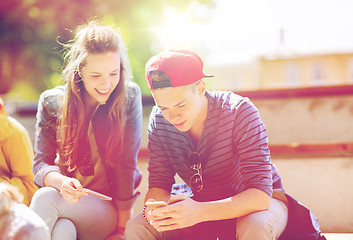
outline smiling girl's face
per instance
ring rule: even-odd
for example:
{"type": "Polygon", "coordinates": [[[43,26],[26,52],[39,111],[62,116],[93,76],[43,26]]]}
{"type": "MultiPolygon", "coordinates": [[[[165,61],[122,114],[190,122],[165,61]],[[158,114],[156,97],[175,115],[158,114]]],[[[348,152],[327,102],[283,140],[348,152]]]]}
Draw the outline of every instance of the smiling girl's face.
{"type": "Polygon", "coordinates": [[[86,92],[89,96],[89,100],[88,104],[105,103],[108,99],[118,84],[120,79],[120,56],[118,51],[114,52],[109,51],[104,53],[98,54],[94,54],[90,55],[86,58],[85,65],[82,69],[82,79],[86,92]]]}

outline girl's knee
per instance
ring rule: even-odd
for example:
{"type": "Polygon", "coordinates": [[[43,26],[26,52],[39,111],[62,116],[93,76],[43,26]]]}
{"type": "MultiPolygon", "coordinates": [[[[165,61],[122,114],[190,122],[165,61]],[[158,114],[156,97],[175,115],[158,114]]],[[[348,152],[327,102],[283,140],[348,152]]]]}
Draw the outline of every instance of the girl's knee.
{"type": "Polygon", "coordinates": [[[51,199],[55,199],[59,196],[61,196],[60,192],[54,188],[50,187],[43,187],[41,188],[40,188],[35,192],[33,196],[32,201],[42,201],[42,200],[46,201],[51,199]]]}
{"type": "Polygon", "coordinates": [[[56,222],[52,231],[52,240],[76,240],[77,238],[77,233],[76,228],[73,222],[68,219],[64,218],[59,218],[56,222]]]}
{"type": "Polygon", "coordinates": [[[35,210],[38,208],[43,208],[41,207],[46,206],[49,204],[51,205],[57,201],[61,196],[60,192],[54,188],[50,187],[44,187],[39,189],[34,193],[30,206],[31,209],[35,210]]]}

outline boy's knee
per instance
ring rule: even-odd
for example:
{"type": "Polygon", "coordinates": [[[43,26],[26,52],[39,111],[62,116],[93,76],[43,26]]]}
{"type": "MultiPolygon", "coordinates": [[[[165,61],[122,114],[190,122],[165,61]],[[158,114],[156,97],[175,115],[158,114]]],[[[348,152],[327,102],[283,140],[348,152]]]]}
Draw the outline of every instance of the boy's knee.
{"type": "Polygon", "coordinates": [[[130,219],[129,219],[127,223],[126,222],[125,233],[130,231],[136,227],[135,219],[134,217],[130,219]]]}
{"type": "Polygon", "coordinates": [[[129,233],[129,234],[133,232],[142,227],[144,227],[144,223],[145,219],[143,218],[142,214],[138,214],[129,220],[126,225],[125,233],[129,233]]]}
{"type": "Polygon", "coordinates": [[[243,240],[248,239],[273,239],[272,227],[265,217],[262,216],[262,214],[258,214],[254,213],[240,218],[237,220],[236,229],[237,239],[243,240]]]}
{"type": "Polygon", "coordinates": [[[148,224],[142,214],[142,212],[129,220],[126,225],[125,234],[125,239],[128,240],[132,239],[135,240],[142,239],[146,240],[159,239],[157,235],[158,235],[157,231],[150,225],[148,224]]]}

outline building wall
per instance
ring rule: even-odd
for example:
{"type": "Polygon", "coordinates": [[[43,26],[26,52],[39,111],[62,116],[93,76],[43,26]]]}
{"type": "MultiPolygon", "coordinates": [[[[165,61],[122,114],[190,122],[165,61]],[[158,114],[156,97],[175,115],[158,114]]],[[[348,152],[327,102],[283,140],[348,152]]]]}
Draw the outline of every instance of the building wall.
{"type": "Polygon", "coordinates": [[[268,131],[270,144],[284,144],[307,143],[326,143],[349,142],[353,142],[353,92],[351,96],[341,96],[319,97],[312,98],[308,97],[302,98],[276,99],[262,99],[253,101],[259,110],[262,119],[265,124],[268,131]]]}
{"type": "Polygon", "coordinates": [[[317,86],[328,85],[343,85],[352,83],[352,69],[353,53],[348,53],[340,54],[325,54],[315,55],[295,56],[271,58],[263,57],[259,59],[259,75],[260,89],[277,88],[317,86]]]}
{"type": "Polygon", "coordinates": [[[208,85],[209,89],[222,90],[226,89],[241,90],[258,90],[278,88],[282,89],[315,86],[340,85],[353,84],[353,53],[337,53],[333,54],[292,55],[263,56],[251,63],[216,66],[206,66],[206,73],[215,75],[215,78],[206,81],[208,85]]]}
{"type": "Polygon", "coordinates": [[[259,65],[256,61],[255,63],[233,65],[209,66],[205,69],[205,73],[216,76],[213,78],[205,79],[208,89],[217,90],[231,89],[248,90],[260,89],[259,80],[259,65]]]}

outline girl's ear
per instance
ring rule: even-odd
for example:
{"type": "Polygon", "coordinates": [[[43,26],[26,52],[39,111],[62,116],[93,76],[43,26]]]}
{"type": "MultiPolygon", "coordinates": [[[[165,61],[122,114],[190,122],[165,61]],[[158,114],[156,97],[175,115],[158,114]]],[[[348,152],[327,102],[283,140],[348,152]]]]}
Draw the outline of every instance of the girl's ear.
{"type": "Polygon", "coordinates": [[[79,73],[75,73],[74,78],[74,84],[76,84],[78,82],[82,81],[82,76],[81,75],[83,74],[79,73]]]}

